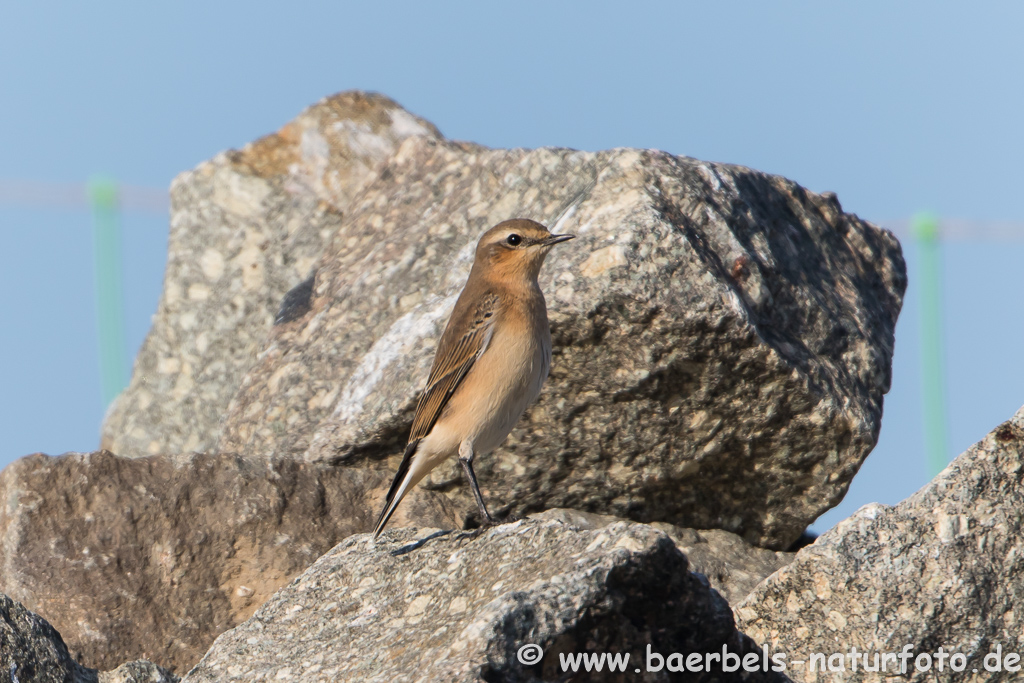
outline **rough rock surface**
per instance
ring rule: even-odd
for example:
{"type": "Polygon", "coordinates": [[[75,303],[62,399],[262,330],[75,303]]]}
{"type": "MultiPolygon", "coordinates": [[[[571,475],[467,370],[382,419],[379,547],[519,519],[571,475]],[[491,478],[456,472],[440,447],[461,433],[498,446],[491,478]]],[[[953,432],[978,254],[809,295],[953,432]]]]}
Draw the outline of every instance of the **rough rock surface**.
{"type": "Polygon", "coordinates": [[[96,680],[95,673],[80,666],[71,656],[59,633],[46,621],[6,595],[0,593],[0,681],[7,683],[16,679],[25,683],[30,681],[42,683],[85,683],[96,680]]]}
{"type": "Polygon", "coordinates": [[[152,663],[144,660],[128,662],[111,671],[99,673],[97,683],[178,683],[179,677],[152,663]]]}
{"type": "MultiPolygon", "coordinates": [[[[377,545],[367,534],[346,539],[258,610],[248,622],[220,636],[208,654],[184,679],[190,683],[267,680],[315,681],[517,681],[564,680],[559,654],[618,652],[631,654],[626,674],[582,676],[587,680],[636,680],[634,668],[644,669],[647,644],[658,653],[722,651],[741,652],[752,647],[734,628],[730,611],[724,600],[696,575],[687,571],[686,560],[667,536],[645,525],[617,523],[596,531],[580,530],[555,521],[524,520],[476,533],[404,529],[387,533],[377,545]],[[545,656],[533,666],[522,665],[516,654],[525,643],[542,646],[545,656]]],[[[670,678],[664,670],[645,674],[643,681],[708,680],[707,674],[670,678]]],[[[755,673],[745,680],[777,680],[773,674],[755,673]]],[[[720,675],[717,680],[740,680],[738,674],[720,675]]]]}
{"type": "Polygon", "coordinates": [[[769,550],[752,546],[736,535],[722,530],[692,530],[657,522],[651,525],[665,532],[674,540],[677,546],[689,559],[693,570],[705,575],[713,587],[721,593],[731,605],[738,604],[764,579],[793,560],[795,553],[769,550]]]}
{"type": "Polygon", "coordinates": [[[169,254],[162,299],[149,334],[137,358],[131,384],[114,405],[104,425],[102,447],[124,456],[211,450],[218,438],[220,420],[246,369],[252,364],[286,292],[309,276],[325,244],[340,225],[348,201],[373,174],[373,169],[393,152],[399,142],[410,136],[440,137],[434,126],[412,115],[384,96],[349,92],[320,101],[277,132],[236,151],[226,152],[175,179],[172,185],[169,254]]]}
{"type": "MultiPolygon", "coordinates": [[[[494,511],[521,515],[557,506],[697,528],[724,528],[757,545],[782,549],[843,496],[854,473],[877,440],[884,394],[889,386],[894,326],[907,279],[899,245],[891,234],[842,211],[834,195],[818,195],[778,176],[651,151],[494,150],[412,136],[351,201],[344,221],[325,248],[305,313],[275,327],[231,402],[218,449],[394,470],[404,446],[418,393],[426,378],[438,338],[468,272],[476,240],[487,227],[513,216],[535,219],[580,237],[552,254],[542,274],[555,345],[552,374],[537,404],[498,451],[477,461],[480,483],[494,511]]],[[[434,472],[425,484],[446,491],[467,511],[475,509],[455,459],[434,472]]]]}
{"type": "MultiPolygon", "coordinates": [[[[1021,680],[1021,671],[986,671],[984,657],[1000,648],[1003,658],[1009,653],[1024,655],[1024,493],[1024,408],[963,454],[922,490],[894,507],[868,505],[798,553],[794,562],[767,579],[736,610],[740,627],[758,641],[805,659],[812,653],[848,652],[854,645],[860,652],[879,653],[899,652],[910,643],[914,659],[925,653],[963,653],[967,659],[963,673],[951,672],[948,657],[942,674],[935,659],[931,672],[916,671],[910,659],[907,675],[898,680],[980,682],[1021,680]]],[[[791,672],[806,681],[894,681],[893,663],[887,675],[851,671],[851,658],[845,659],[845,671],[791,672]]]]}
{"type": "Polygon", "coordinates": [[[178,677],[147,661],[129,662],[110,672],[99,672],[82,666],[72,658],[60,634],[45,620],[8,596],[0,593],[0,683],[177,683],[178,677]]]}
{"type": "MultiPolygon", "coordinates": [[[[86,666],[109,670],[128,660],[145,658],[182,673],[197,662],[218,634],[247,619],[260,604],[344,537],[370,529],[390,481],[382,472],[229,455],[159,456],[132,459],[101,452],[51,457],[34,454],[8,466],[0,476],[0,589],[47,619],[62,633],[75,658],[86,666]]],[[[426,523],[450,528],[461,523],[446,496],[421,489],[403,511],[399,524],[426,523]]]]}
{"type": "MultiPolygon", "coordinates": [[[[766,577],[792,561],[796,553],[773,551],[752,546],[734,534],[719,530],[698,530],[683,528],[656,521],[651,526],[667,534],[687,558],[690,570],[704,575],[712,586],[732,605],[738,604],[766,577]]],[[[531,519],[555,520],[582,530],[600,529],[612,523],[626,521],[616,517],[565,509],[553,509],[532,515],[531,519]]]]}
{"type": "MultiPolygon", "coordinates": [[[[275,134],[181,175],[173,187],[170,253],[163,299],[129,386],[106,421],[103,444],[122,455],[199,450],[294,458],[394,470],[439,336],[467,272],[475,243],[485,228],[510,217],[534,218],[580,238],[553,253],[543,274],[555,344],[553,373],[540,400],[501,448],[476,466],[492,509],[520,515],[559,506],[695,528],[728,529],[754,544],[782,550],[841,497],[878,435],[884,394],[889,386],[894,327],[906,281],[899,244],[891,234],[843,212],[834,194],[816,194],[778,176],[651,151],[495,150],[443,140],[434,128],[383,97],[351,93],[326,99],[275,134]]],[[[451,495],[465,511],[474,509],[454,459],[424,482],[451,495]]]]}

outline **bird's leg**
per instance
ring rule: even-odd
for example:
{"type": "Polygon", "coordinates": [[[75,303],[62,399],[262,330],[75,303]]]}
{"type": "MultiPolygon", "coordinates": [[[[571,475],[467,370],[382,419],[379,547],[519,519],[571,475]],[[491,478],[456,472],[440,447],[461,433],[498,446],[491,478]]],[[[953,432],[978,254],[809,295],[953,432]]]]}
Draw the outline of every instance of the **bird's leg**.
{"type": "Polygon", "coordinates": [[[469,481],[470,486],[481,515],[483,519],[482,524],[488,526],[496,524],[495,520],[491,516],[488,512],[484,503],[472,465],[474,453],[471,441],[465,441],[460,445],[459,452],[459,460],[469,481]]]}

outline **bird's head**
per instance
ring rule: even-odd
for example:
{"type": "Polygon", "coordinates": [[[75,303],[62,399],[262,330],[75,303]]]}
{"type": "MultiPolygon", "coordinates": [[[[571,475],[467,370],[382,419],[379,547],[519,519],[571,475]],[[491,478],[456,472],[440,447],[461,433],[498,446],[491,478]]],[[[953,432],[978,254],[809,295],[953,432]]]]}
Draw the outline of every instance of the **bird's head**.
{"type": "Polygon", "coordinates": [[[546,256],[554,245],[574,238],[574,235],[557,235],[550,233],[546,227],[539,223],[528,219],[512,219],[500,223],[487,231],[479,240],[476,252],[474,268],[479,267],[486,269],[490,274],[508,278],[518,278],[525,277],[535,281],[546,256]]]}

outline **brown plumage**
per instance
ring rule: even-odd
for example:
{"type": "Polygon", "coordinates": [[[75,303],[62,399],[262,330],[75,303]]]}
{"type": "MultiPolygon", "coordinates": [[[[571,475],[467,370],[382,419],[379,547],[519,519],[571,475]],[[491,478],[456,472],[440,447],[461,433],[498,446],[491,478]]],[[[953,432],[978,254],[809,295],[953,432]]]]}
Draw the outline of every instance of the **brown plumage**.
{"type": "Polygon", "coordinates": [[[375,537],[380,534],[405,494],[431,470],[451,455],[458,455],[485,525],[493,522],[480,493],[472,463],[476,454],[486,454],[501,444],[531,401],[538,395],[550,367],[551,343],[544,298],[536,278],[551,246],[573,237],[569,235],[553,235],[542,225],[531,220],[515,219],[498,224],[480,237],[472,270],[439,342],[426,387],[418,403],[406,451],[375,526],[375,537]]]}

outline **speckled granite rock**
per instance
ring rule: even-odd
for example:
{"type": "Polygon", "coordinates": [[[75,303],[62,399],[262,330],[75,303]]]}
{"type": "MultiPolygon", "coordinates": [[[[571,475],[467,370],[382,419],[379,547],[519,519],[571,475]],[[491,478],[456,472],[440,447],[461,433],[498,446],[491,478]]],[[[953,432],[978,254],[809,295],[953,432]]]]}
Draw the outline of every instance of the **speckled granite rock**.
{"type": "MultiPolygon", "coordinates": [[[[74,657],[84,665],[109,670],[128,660],[145,658],[182,673],[195,664],[219,633],[247,619],[262,602],[345,536],[370,529],[390,481],[382,472],[226,455],[160,456],[132,459],[99,452],[51,457],[36,454],[12,463],[0,476],[0,589],[47,619],[62,633],[74,657]]],[[[460,524],[449,501],[441,494],[421,490],[403,514],[403,525],[412,521],[450,527],[460,524]]]]}
{"type": "MultiPolygon", "coordinates": [[[[650,526],[667,534],[687,558],[690,570],[704,575],[712,586],[732,605],[738,604],[766,577],[792,561],[795,553],[774,551],[752,546],[734,534],[719,530],[698,530],[683,528],[657,521],[650,526]]],[[[531,515],[531,519],[556,520],[579,529],[587,530],[598,529],[623,520],[615,517],[566,509],[553,509],[531,515]]]]}
{"type": "MultiPolygon", "coordinates": [[[[204,164],[175,180],[165,294],[127,391],[118,399],[104,427],[103,445],[124,455],[197,450],[295,458],[390,470],[396,467],[437,339],[469,267],[473,246],[484,229],[511,216],[534,218],[580,238],[555,253],[543,274],[556,346],[553,373],[541,398],[502,448],[476,465],[484,491],[495,512],[525,513],[561,506],[695,528],[722,528],[758,545],[781,549],[844,495],[851,478],[878,437],[883,395],[889,386],[893,331],[906,281],[899,245],[892,235],[843,212],[833,194],[817,195],[774,175],[650,151],[494,150],[443,140],[435,128],[381,97],[349,92],[323,101],[273,135],[204,164]]],[[[424,484],[445,491],[466,511],[474,509],[454,460],[433,473],[424,484]]]]}
{"type": "Polygon", "coordinates": [[[412,115],[386,97],[355,92],[328,97],[305,111],[282,129],[237,151],[226,152],[175,179],[172,185],[169,254],[163,294],[153,326],[137,358],[130,386],[117,400],[104,424],[102,447],[124,456],[211,450],[218,437],[220,420],[246,369],[252,364],[286,292],[309,276],[323,248],[341,223],[347,204],[401,140],[414,135],[440,136],[432,125],[412,115]]]}
{"type": "MultiPolygon", "coordinates": [[[[587,680],[635,680],[634,667],[645,668],[646,646],[663,653],[720,651],[724,644],[734,653],[752,647],[734,628],[731,613],[724,600],[687,569],[686,560],[667,536],[645,525],[618,523],[596,531],[579,530],[555,521],[525,520],[479,532],[442,532],[406,529],[387,532],[376,545],[367,534],[348,538],[266,603],[248,622],[220,636],[206,656],[184,679],[190,683],[267,680],[302,681],[520,681],[563,680],[558,654],[617,652],[630,654],[626,676],[592,677],[587,680]],[[516,656],[524,644],[540,645],[545,656],[533,666],[524,666],[516,656]]],[[[669,680],[664,670],[645,674],[644,681],[669,680]]],[[[745,680],[773,680],[773,674],[756,673],[745,680]]],[[[671,680],[709,680],[707,674],[671,680]]],[[[718,681],[740,680],[738,675],[719,675],[718,681]]]]}
{"type": "Polygon", "coordinates": [[[9,683],[16,679],[21,683],[96,683],[96,673],[81,666],[71,657],[59,633],[46,621],[6,595],[0,593],[0,682],[9,683]]]}
{"type": "Polygon", "coordinates": [[[764,579],[793,560],[795,553],[769,550],[752,546],[736,535],[722,530],[692,530],[657,522],[651,525],[665,532],[676,542],[678,548],[689,558],[692,569],[706,576],[711,584],[733,605],[738,604],[764,579]]]}
{"type": "Polygon", "coordinates": [[[113,671],[99,672],[97,683],[178,683],[180,678],[166,670],[148,661],[138,660],[123,664],[113,671]]]}
{"type": "Polygon", "coordinates": [[[113,671],[101,672],[81,666],[71,655],[60,634],[45,620],[5,594],[0,593],[0,683],[177,683],[179,678],[149,661],[135,661],[124,664],[113,671]]]}
{"type": "MultiPolygon", "coordinates": [[[[494,512],[522,514],[554,507],[568,507],[634,519],[732,531],[755,545],[786,549],[815,518],[839,501],[879,433],[883,395],[889,387],[894,326],[907,279],[899,245],[893,235],[842,211],[834,195],[816,195],[778,176],[651,151],[490,150],[423,137],[410,137],[357,197],[328,245],[309,293],[308,312],[274,328],[230,404],[218,450],[293,457],[356,466],[396,468],[439,335],[468,272],[475,243],[484,229],[510,216],[533,218],[579,238],[551,256],[540,281],[547,295],[555,348],[551,375],[539,400],[501,449],[477,462],[480,483],[494,512]]],[[[468,512],[475,509],[455,459],[433,472],[425,484],[446,491],[468,512]]]]}
{"type": "MultiPolygon", "coordinates": [[[[736,610],[741,628],[758,641],[790,653],[790,659],[815,653],[848,652],[850,647],[873,653],[898,652],[911,643],[913,658],[925,653],[963,653],[967,659],[963,673],[951,672],[946,658],[945,673],[914,671],[912,658],[906,675],[898,680],[976,682],[1021,681],[1020,671],[986,671],[984,657],[991,652],[1024,654],[1024,414],[1024,408],[959,457],[926,487],[896,507],[867,506],[798,553],[795,561],[766,580],[736,610]]],[[[896,678],[891,667],[888,675],[850,672],[851,660],[845,660],[846,671],[803,675],[805,681],[882,681],[896,678]]]]}

